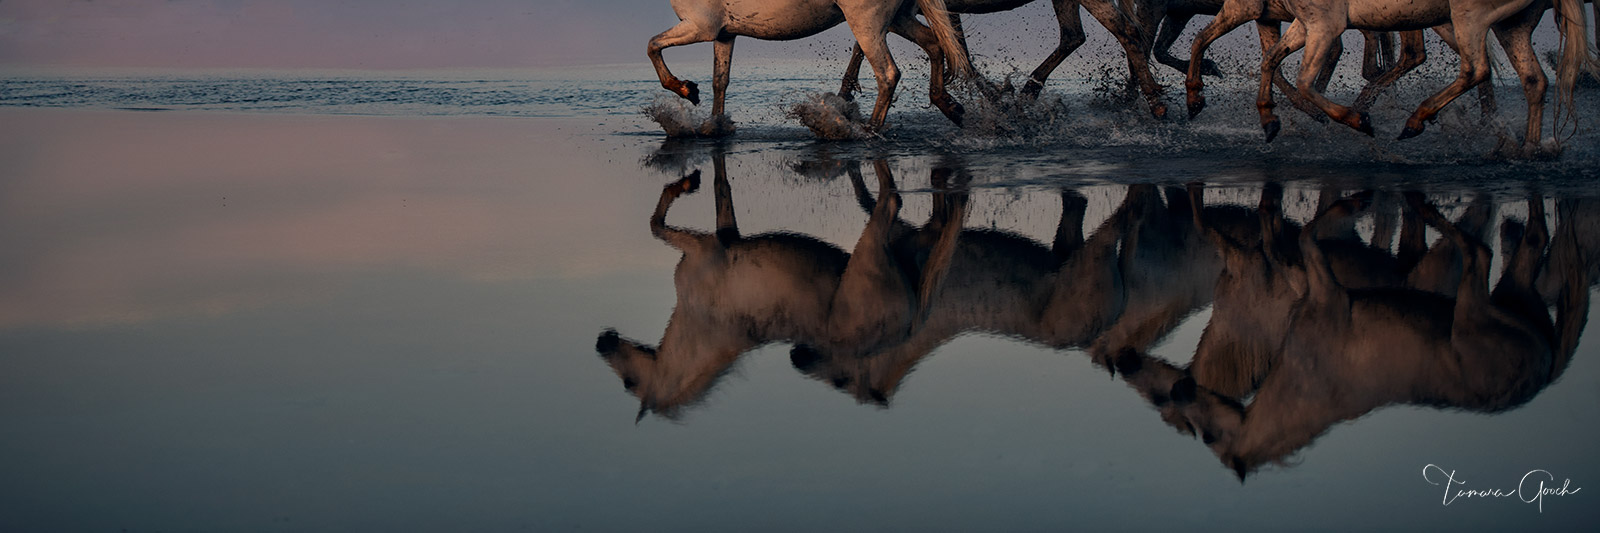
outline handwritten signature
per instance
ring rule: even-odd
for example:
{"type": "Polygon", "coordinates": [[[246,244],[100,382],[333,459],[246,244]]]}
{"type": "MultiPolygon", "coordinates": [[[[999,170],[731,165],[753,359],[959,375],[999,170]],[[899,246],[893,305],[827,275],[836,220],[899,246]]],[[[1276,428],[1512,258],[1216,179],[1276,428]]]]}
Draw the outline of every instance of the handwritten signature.
{"type": "Polygon", "coordinates": [[[1559,488],[1553,486],[1555,478],[1553,474],[1543,469],[1531,470],[1523,476],[1514,490],[1496,488],[1490,489],[1477,489],[1455,488],[1458,486],[1465,487],[1466,481],[1456,477],[1456,470],[1447,471],[1443,468],[1433,464],[1429,464],[1424,467],[1422,474],[1425,481],[1437,486],[1441,484],[1446,488],[1442,502],[1444,506],[1448,506],[1459,498],[1502,498],[1515,497],[1525,503],[1537,503],[1541,514],[1543,501],[1546,496],[1568,496],[1581,492],[1581,487],[1571,487],[1571,479],[1564,479],[1559,488]],[[1546,486],[1547,480],[1552,485],[1546,486]]]}

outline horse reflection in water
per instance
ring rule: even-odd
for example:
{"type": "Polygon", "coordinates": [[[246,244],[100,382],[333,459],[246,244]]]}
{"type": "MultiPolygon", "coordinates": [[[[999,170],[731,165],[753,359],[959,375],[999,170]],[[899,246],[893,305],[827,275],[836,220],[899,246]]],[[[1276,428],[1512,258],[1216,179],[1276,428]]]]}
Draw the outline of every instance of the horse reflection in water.
{"type": "MultiPolygon", "coordinates": [[[[723,154],[714,152],[715,233],[669,226],[664,219],[675,198],[698,189],[699,171],[665,187],[649,223],[653,235],[684,253],[674,274],[678,300],[660,344],[654,347],[639,344],[608,330],[597,340],[597,349],[640,402],[639,418],[651,412],[671,418],[701,398],[742,353],[771,342],[788,342],[823,353],[855,358],[910,337],[926,317],[929,300],[947,269],[965,209],[963,193],[940,193],[937,201],[947,204],[934,224],[908,234],[897,216],[901,203],[886,161],[875,163],[880,194],[852,254],[809,236],[781,232],[745,237],[738,231],[723,154]]],[[[936,186],[947,181],[952,172],[944,168],[933,172],[936,186]]]]}
{"type": "MultiPolygon", "coordinates": [[[[1478,217],[1470,208],[1462,221],[1450,222],[1417,194],[1407,195],[1410,213],[1444,235],[1443,249],[1459,269],[1440,268],[1396,286],[1392,276],[1380,282],[1376,267],[1338,267],[1355,256],[1340,257],[1318,237],[1326,228],[1348,222],[1371,198],[1362,194],[1330,205],[1294,240],[1301,257],[1298,265],[1276,259],[1268,252],[1249,269],[1275,268],[1290,297],[1262,286],[1238,289],[1244,304],[1279,310],[1288,299],[1288,319],[1275,331],[1264,328],[1262,337],[1282,339],[1265,361],[1221,361],[1229,357],[1257,357],[1244,351],[1207,353],[1204,339],[1191,369],[1182,369],[1134,350],[1124,350],[1114,362],[1126,381],[1156,406],[1164,420],[1181,431],[1198,435],[1241,480],[1264,463],[1279,461],[1307,445],[1333,425],[1394,403],[1497,412],[1523,405],[1563,373],[1587,318],[1589,276],[1569,209],[1563,209],[1557,237],[1549,252],[1543,200],[1535,196],[1528,201],[1528,222],[1506,221],[1502,226],[1504,272],[1491,293],[1489,286],[1491,251],[1471,230],[1478,217]],[[1451,295],[1418,287],[1439,286],[1439,277],[1457,281],[1451,295]],[[1540,277],[1561,279],[1546,296],[1535,290],[1540,277]],[[1556,302],[1557,316],[1551,320],[1546,301],[1556,302]],[[1238,373],[1230,379],[1222,376],[1225,369],[1238,373]]],[[[1207,332],[1237,315],[1220,300],[1207,332]]],[[[1264,228],[1276,218],[1269,189],[1261,210],[1264,228]]],[[[1284,232],[1264,231],[1263,250],[1276,248],[1270,239],[1284,232]]],[[[1230,272],[1249,270],[1234,267],[1247,261],[1230,262],[1230,272]]]]}

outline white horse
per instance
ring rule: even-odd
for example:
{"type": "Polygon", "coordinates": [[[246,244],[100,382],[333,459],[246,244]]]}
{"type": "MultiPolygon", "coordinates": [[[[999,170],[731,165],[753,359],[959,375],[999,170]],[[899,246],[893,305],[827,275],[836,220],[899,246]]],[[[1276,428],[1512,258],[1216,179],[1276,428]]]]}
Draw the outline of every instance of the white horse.
{"type": "MultiPolygon", "coordinates": [[[[1386,31],[1410,30],[1452,23],[1461,61],[1461,70],[1455,81],[1423,102],[1407,121],[1399,139],[1417,136],[1443,107],[1465,91],[1488,80],[1491,73],[1485,39],[1491,27],[1523,83],[1528,112],[1523,148],[1528,154],[1539,150],[1546,78],[1532,47],[1531,35],[1547,7],[1548,0],[1419,0],[1402,3],[1397,0],[1283,0],[1297,16],[1283,39],[1263,56],[1262,72],[1275,71],[1286,56],[1304,46],[1306,60],[1299,76],[1297,90],[1333,119],[1372,136],[1373,130],[1367,113],[1329,102],[1311,83],[1321,74],[1322,61],[1345,28],[1386,31]]],[[[1560,0],[1555,3],[1564,49],[1558,67],[1558,102],[1572,114],[1573,89],[1581,69],[1593,68],[1594,59],[1588,47],[1586,24],[1580,0],[1560,0]]],[[[1272,111],[1271,77],[1263,74],[1257,105],[1269,142],[1281,126],[1272,111]]]]}
{"type": "Polygon", "coordinates": [[[915,42],[928,53],[932,70],[931,89],[934,104],[959,124],[959,107],[944,92],[942,70],[947,63],[958,76],[971,76],[972,69],[965,52],[958,44],[956,32],[950,23],[943,0],[916,0],[914,5],[903,0],[672,0],[672,6],[681,22],[650,39],[647,51],[663,87],[698,105],[698,90],[695,83],[680,80],[667,69],[660,53],[665,48],[714,40],[713,117],[722,117],[735,36],[746,36],[767,40],[793,40],[817,34],[842,22],[847,23],[873,69],[879,93],[869,124],[870,129],[881,130],[901,74],[889,52],[885,32],[893,31],[915,42]],[[915,19],[914,8],[921,10],[931,26],[931,30],[915,19]]]}

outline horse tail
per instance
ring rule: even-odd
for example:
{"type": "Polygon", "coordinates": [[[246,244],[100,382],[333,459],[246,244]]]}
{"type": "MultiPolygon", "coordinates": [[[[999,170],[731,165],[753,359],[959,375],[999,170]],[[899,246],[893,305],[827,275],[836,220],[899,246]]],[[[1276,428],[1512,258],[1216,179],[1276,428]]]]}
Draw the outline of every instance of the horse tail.
{"type": "Polygon", "coordinates": [[[977,76],[961,43],[961,37],[955,29],[950,20],[950,14],[944,0],[917,0],[918,7],[935,33],[940,47],[943,51],[947,62],[953,74],[963,78],[971,78],[977,76]]]}
{"type": "Polygon", "coordinates": [[[1562,35],[1561,55],[1557,69],[1558,76],[1556,122],[1558,132],[1564,129],[1561,124],[1568,118],[1572,119],[1576,128],[1577,115],[1574,99],[1574,88],[1581,71],[1596,72],[1598,64],[1587,42],[1587,21],[1582,9],[1582,0],[1557,0],[1555,7],[1557,11],[1559,28],[1562,35]]]}

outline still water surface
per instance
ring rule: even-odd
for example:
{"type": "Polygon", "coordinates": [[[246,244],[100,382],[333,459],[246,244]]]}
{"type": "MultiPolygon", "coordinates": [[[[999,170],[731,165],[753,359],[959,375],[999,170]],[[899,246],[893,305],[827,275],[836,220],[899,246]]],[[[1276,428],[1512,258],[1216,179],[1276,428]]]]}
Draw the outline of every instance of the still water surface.
{"type": "Polygon", "coordinates": [[[1597,523],[1590,486],[1600,479],[1600,366],[1586,337],[1589,288],[1600,273],[1600,235],[1585,148],[1555,162],[1373,160],[1373,146],[1332,143],[1322,155],[1253,151],[1169,125],[1131,128],[1144,139],[1177,139],[1178,155],[1160,159],[1137,138],[1097,149],[1087,140],[976,140],[912,125],[880,142],[819,144],[794,127],[761,123],[729,141],[665,142],[639,117],[498,118],[8,109],[1,139],[0,247],[0,529],[177,530],[574,530],[1458,529],[1581,529],[1597,523]],[[1445,470],[1471,490],[1513,489],[1534,469],[1582,491],[1527,504],[1514,497],[1445,499],[1445,470]],[[1492,297],[1459,295],[1504,279],[1514,280],[1492,297]],[[1355,211],[1310,224],[1324,206],[1355,211]],[[1467,269],[1459,248],[1483,251],[1467,269]]]}

